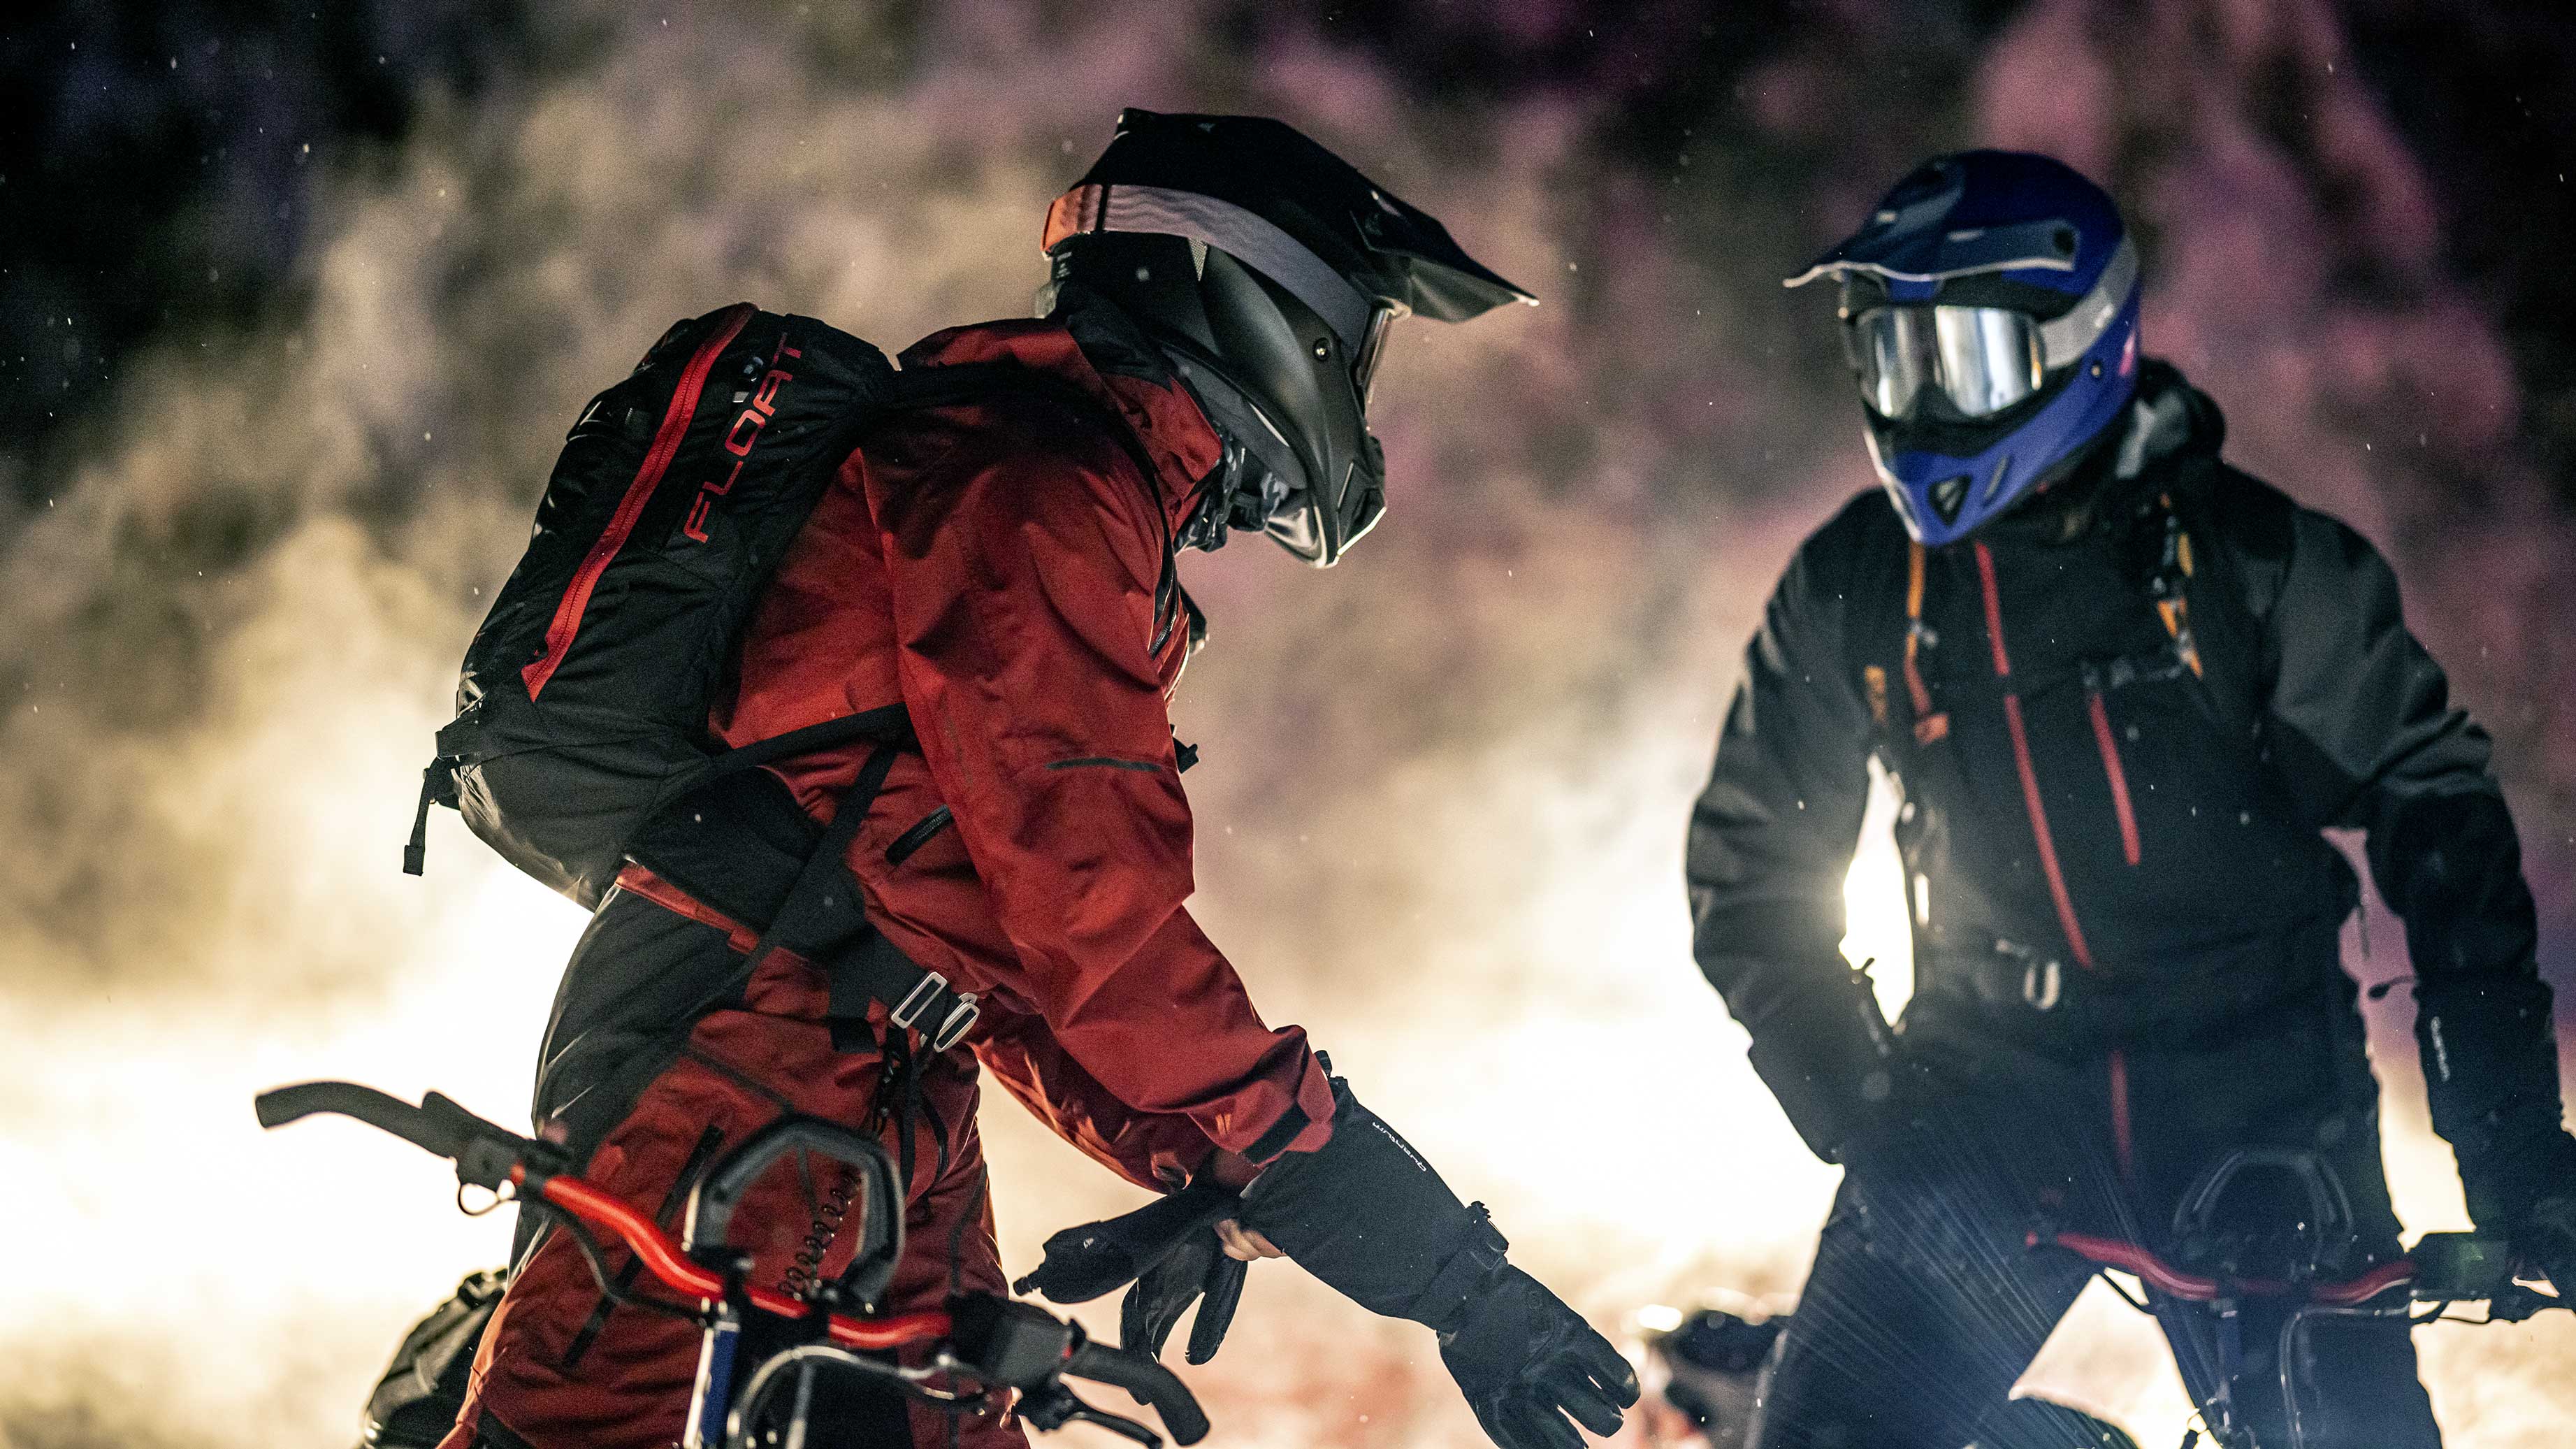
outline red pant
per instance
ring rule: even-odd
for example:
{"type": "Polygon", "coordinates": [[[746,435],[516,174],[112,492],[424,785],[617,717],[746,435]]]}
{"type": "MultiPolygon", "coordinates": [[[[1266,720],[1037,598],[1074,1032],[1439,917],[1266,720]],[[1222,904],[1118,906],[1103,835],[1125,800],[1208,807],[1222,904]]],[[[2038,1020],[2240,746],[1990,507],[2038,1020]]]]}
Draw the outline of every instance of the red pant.
{"type": "MultiPolygon", "coordinates": [[[[515,1449],[663,1449],[680,1439],[700,1348],[697,1326],[631,1306],[609,1309],[574,1243],[552,1231],[516,1273],[481,1345],[466,1406],[441,1449],[469,1449],[479,1442],[515,1449]]],[[[677,1231],[690,1183],[714,1158],[784,1112],[798,1112],[866,1130],[884,1070],[877,1053],[836,1051],[808,967],[786,962],[763,970],[741,1009],[719,1010],[697,1024],[684,1051],[648,1083],[594,1151],[582,1176],[677,1231]]],[[[889,1299],[894,1311],[934,1307],[957,1288],[1004,1291],[974,1114],[978,1095],[975,1063],[962,1051],[924,1060],[905,1223],[905,1248],[889,1299]]],[[[856,1244],[858,1210],[843,1208],[839,1169],[824,1160],[790,1156],[753,1185],[734,1214],[731,1241],[754,1253],[753,1281],[778,1287],[792,1277],[841,1272],[856,1244]]],[[[908,1410],[910,1444],[985,1449],[1026,1444],[1018,1425],[999,1416],[955,1418],[915,1403],[908,1410]]],[[[623,921],[651,932],[655,946],[723,951],[722,936],[630,897],[604,906],[593,936],[623,921]]],[[[612,1274],[629,1273],[628,1254],[613,1245],[605,1253],[612,1274]]],[[[600,940],[586,939],[574,971],[600,956],[600,940]]],[[[880,1134],[891,1154],[898,1146],[891,1124],[880,1134]]],[[[881,1440],[897,1440],[889,1418],[881,1440]]]]}

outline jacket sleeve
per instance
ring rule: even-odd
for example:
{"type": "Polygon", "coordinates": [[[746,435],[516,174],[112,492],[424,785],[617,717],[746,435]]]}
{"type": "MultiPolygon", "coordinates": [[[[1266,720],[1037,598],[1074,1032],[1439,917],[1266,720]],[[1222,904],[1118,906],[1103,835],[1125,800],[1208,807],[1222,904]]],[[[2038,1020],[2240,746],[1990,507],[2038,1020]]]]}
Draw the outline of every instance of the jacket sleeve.
{"type": "Polygon", "coordinates": [[[1260,1162],[1293,1145],[1309,1150],[1329,1134],[1330,1089],[1299,1029],[1266,1027],[1233,970],[1183,908],[1193,889],[1191,816],[1180,786],[1156,653],[1155,591],[1164,563],[1161,517],[1123,451],[1074,431],[1024,446],[993,445],[988,427],[969,434],[897,497],[871,496],[888,560],[900,682],[929,768],[1023,968],[1013,987],[1035,1007],[1056,1047],[1082,1071],[1060,1077],[1067,1090],[1107,1094],[1091,1110],[1102,1121],[1127,1112],[1188,1118],[1211,1142],[1260,1162]]]}
{"type": "Polygon", "coordinates": [[[973,1046],[980,1063],[1013,1097],[1069,1144],[1138,1186],[1162,1192],[1185,1180],[1202,1166],[1212,1150],[1206,1134],[1188,1117],[1134,1112],[1074,1061],[1039,1017],[1016,1010],[1010,1003],[987,997],[973,1046]]]}
{"type": "Polygon", "coordinates": [[[1845,931],[1843,888],[1867,802],[1870,725],[1843,655],[1845,591],[1838,582],[1855,561],[1848,515],[1803,545],[1769,602],[1720,735],[1712,773],[1693,810],[1684,861],[1698,966],[1753,1038],[1754,1064],[1810,1147],[1830,1159],[1854,1124],[1848,1103],[1874,1059],[1838,945],[1845,931]]]}
{"type": "Polygon", "coordinates": [[[2405,925],[2419,1008],[2417,1027],[2436,1126],[2458,1151],[2476,1208],[2482,1183],[2530,1139],[2559,1131],[2560,1099],[2548,987],[2536,977],[2536,916],[2512,819],[2490,767],[2488,734],[2450,700],[2443,671],[2404,626],[2396,577],[2378,553],[2351,528],[2302,508],[2290,520],[2287,555],[2266,632],[2271,667],[2270,732],[2277,761],[2302,800],[2319,802],[2326,823],[2363,829],[2372,879],[2405,925]]]}
{"type": "Polygon", "coordinates": [[[1692,811],[1685,861],[1696,962],[1740,1022],[1757,1033],[1770,1018],[1820,989],[1822,968],[1839,967],[1845,914],[1842,893],[1868,797],[1869,722],[1843,657],[1843,595],[1826,577],[1838,531],[1828,529],[1801,548],[1768,603],[1720,734],[1711,774],[1692,811]]]}

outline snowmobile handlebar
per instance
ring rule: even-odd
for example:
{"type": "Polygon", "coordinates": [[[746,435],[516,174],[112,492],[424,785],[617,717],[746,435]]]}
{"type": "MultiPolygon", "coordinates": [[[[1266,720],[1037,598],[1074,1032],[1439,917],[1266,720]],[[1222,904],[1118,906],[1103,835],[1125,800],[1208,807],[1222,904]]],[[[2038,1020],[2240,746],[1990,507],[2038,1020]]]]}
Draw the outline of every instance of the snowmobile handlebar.
{"type": "MultiPolygon", "coordinates": [[[[692,1238],[676,1242],[639,1211],[575,1176],[561,1175],[562,1153],[476,1116],[436,1091],[417,1106],[356,1083],[321,1081],[275,1089],[255,1097],[256,1116],[271,1129],[314,1114],[346,1114],[456,1163],[459,1181],[496,1190],[503,1184],[622,1241],[656,1279],[671,1289],[709,1302],[726,1296],[726,1274],[698,1258],[715,1255],[725,1225],[736,1197],[758,1171],[798,1146],[813,1146],[855,1159],[884,1158],[874,1143],[818,1122],[787,1118],[747,1140],[710,1179],[725,1178],[730,1184],[710,1198],[693,1195],[692,1238]]],[[[874,1318],[830,1314],[830,1338],[851,1348],[879,1349],[935,1340],[950,1328],[947,1313],[929,1312],[874,1318]]],[[[813,1305],[776,1290],[748,1284],[743,1289],[753,1309],[789,1318],[804,1317],[813,1305]]],[[[891,1212],[870,1213],[880,1223],[895,1220],[891,1212]]],[[[872,1194],[886,1190],[871,1176],[872,1194]]]]}
{"type": "Polygon", "coordinates": [[[2509,1243],[2494,1236],[2463,1232],[2425,1233],[2408,1256],[2381,1263],[2347,1280],[2293,1282],[2279,1279],[2212,1275],[2181,1270],[2137,1243],[2089,1234],[2032,1230],[2024,1241],[2031,1248],[2051,1246],[2069,1251],[2099,1266],[2129,1273],[2155,1292],[2184,1302],[2207,1303],[2230,1297],[2293,1297],[2328,1307],[2353,1307],[2404,1286],[2411,1301],[2431,1303],[2486,1301],[2494,1318],[2513,1321],[2568,1303],[2515,1282],[2515,1259],[2509,1243]]]}
{"type": "Polygon", "coordinates": [[[256,1095],[253,1106],[261,1126],[270,1129],[316,1114],[340,1114],[360,1120],[457,1164],[459,1182],[497,1191],[523,1165],[535,1162],[553,1166],[558,1155],[547,1145],[516,1135],[475,1115],[444,1095],[432,1090],[416,1107],[379,1090],[348,1082],[316,1081],[279,1088],[256,1095]]]}
{"type": "Polygon", "coordinates": [[[374,1088],[346,1082],[315,1081],[274,1089],[255,1096],[255,1112],[262,1127],[272,1129],[317,1113],[345,1115],[370,1124],[443,1158],[458,1159],[468,1154],[478,1137],[506,1139],[512,1136],[494,1124],[480,1120],[440,1093],[430,1092],[417,1107],[374,1088]]]}
{"type": "Polygon", "coordinates": [[[900,1191],[884,1149],[871,1139],[818,1119],[786,1117],[748,1138],[692,1194],[688,1238],[676,1241],[640,1211],[568,1172],[560,1150],[481,1119],[435,1091],[416,1106],[372,1088],[323,1080],[278,1088],[255,1097],[256,1115],[266,1129],[323,1113],[350,1116],[456,1163],[460,1181],[498,1190],[506,1182],[522,1197],[620,1240],[662,1285],[710,1307],[733,1298],[759,1313],[810,1322],[819,1317],[829,1342],[854,1351],[928,1345],[939,1365],[993,1387],[1020,1391],[1019,1415],[1042,1430],[1080,1419],[1149,1446],[1160,1442],[1146,1426],[1081,1403],[1060,1382],[1070,1376],[1120,1388],[1156,1410],[1175,1442],[1193,1445],[1209,1431],[1204,1411],[1184,1384],[1159,1363],[1087,1340],[1080,1327],[1031,1305],[977,1292],[953,1297],[943,1309],[878,1316],[827,1310],[832,1302],[872,1306],[900,1252],[900,1191]],[[723,1247],[722,1235],[741,1193],[782,1155],[802,1149],[826,1153],[860,1170],[869,1195],[866,1233],[852,1271],[815,1301],[742,1281],[740,1254],[723,1247]],[[882,1263],[873,1283],[849,1280],[870,1263],[882,1263]]]}
{"type": "Polygon", "coordinates": [[[1100,1344],[1080,1343],[1067,1358],[1064,1373],[1125,1390],[1137,1401],[1154,1409],[1177,1442],[1187,1446],[1204,1437],[1210,1427],[1203,1410],[1181,1379],[1157,1361],[1100,1344]]]}

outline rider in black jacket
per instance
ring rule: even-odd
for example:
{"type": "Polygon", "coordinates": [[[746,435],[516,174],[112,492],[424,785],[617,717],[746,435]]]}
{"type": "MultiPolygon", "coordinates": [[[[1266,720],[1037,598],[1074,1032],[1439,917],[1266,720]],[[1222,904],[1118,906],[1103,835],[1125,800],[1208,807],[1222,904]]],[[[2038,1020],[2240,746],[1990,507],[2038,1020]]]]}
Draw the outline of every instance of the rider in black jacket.
{"type": "MultiPolygon", "coordinates": [[[[2028,1363],[2089,1276],[2073,1256],[2023,1247],[2045,1225],[2123,1237],[2172,1258],[2257,1257],[2305,1234],[2338,1278],[2398,1253],[2361,1020],[2337,945],[2358,885],[2323,827],[2363,829],[2372,879],[2405,923],[2435,1127],[2453,1144],[2476,1223],[2514,1236],[2535,1267],[2576,1288],[2576,1143],[2563,1128],[2547,987],[2535,975],[2536,915],[2483,731],[2449,701],[2442,671],[2404,628],[2393,573],[2358,533],[2220,462],[2221,414],[2170,367],[2138,356],[2136,255],[2107,195],[2046,158],[1978,151],[1931,161],[1896,186],[1864,229],[1799,279],[1834,277],[1884,490],[1857,499],[1801,547],[1769,605],[1692,821],[1686,865],[1699,965],[1752,1036],[1754,1062],[1812,1148],[1849,1168],[1769,1394],[1762,1445],[1960,1449],[2028,1363]],[[1891,1033],[1840,956],[1842,898],[1875,756],[1895,779],[1916,961],[1916,995],[1891,1033]],[[2193,1220],[2184,1205],[2221,1159],[2257,1152],[2238,1185],[2295,1189],[2305,1210],[2288,1218],[2193,1220]]],[[[2305,1423],[2308,1444],[2438,1445],[2404,1323],[2381,1320],[2320,1335],[2300,1351],[2339,1429],[2305,1423]]],[[[2159,1312],[2197,1398],[2225,1389],[2258,1435],[2282,1418],[2278,1319],[2249,1308],[2231,1387],[2207,1322],[2164,1304],[2159,1312]]]]}

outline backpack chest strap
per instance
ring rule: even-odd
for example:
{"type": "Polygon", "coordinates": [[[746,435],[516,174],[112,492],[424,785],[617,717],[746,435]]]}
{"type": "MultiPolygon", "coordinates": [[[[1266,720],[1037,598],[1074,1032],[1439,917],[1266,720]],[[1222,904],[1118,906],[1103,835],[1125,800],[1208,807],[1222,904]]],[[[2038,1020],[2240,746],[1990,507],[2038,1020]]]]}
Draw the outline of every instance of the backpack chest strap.
{"type": "MultiPolygon", "coordinates": [[[[2148,601],[2166,637],[2159,647],[2114,655],[2037,662],[2015,661],[2010,690],[2029,698],[2072,684],[2099,693],[2189,676],[2196,681],[2205,678],[2205,667],[2189,611],[2189,585],[2195,572],[2192,539],[2167,494],[2157,500],[2162,516],[2159,556],[2145,583],[2148,601]]],[[[1953,723],[1946,703],[1966,691],[1970,697],[1998,696],[2006,690],[2000,679],[1983,674],[1935,680],[1925,674],[1923,653],[1939,645],[1941,634],[1926,622],[1927,549],[1909,541],[1901,656],[1901,670],[1910,707],[1910,728],[1916,746],[1929,746],[1950,738],[1953,723]]],[[[1865,680],[1876,699],[1883,686],[1865,680]]]]}

